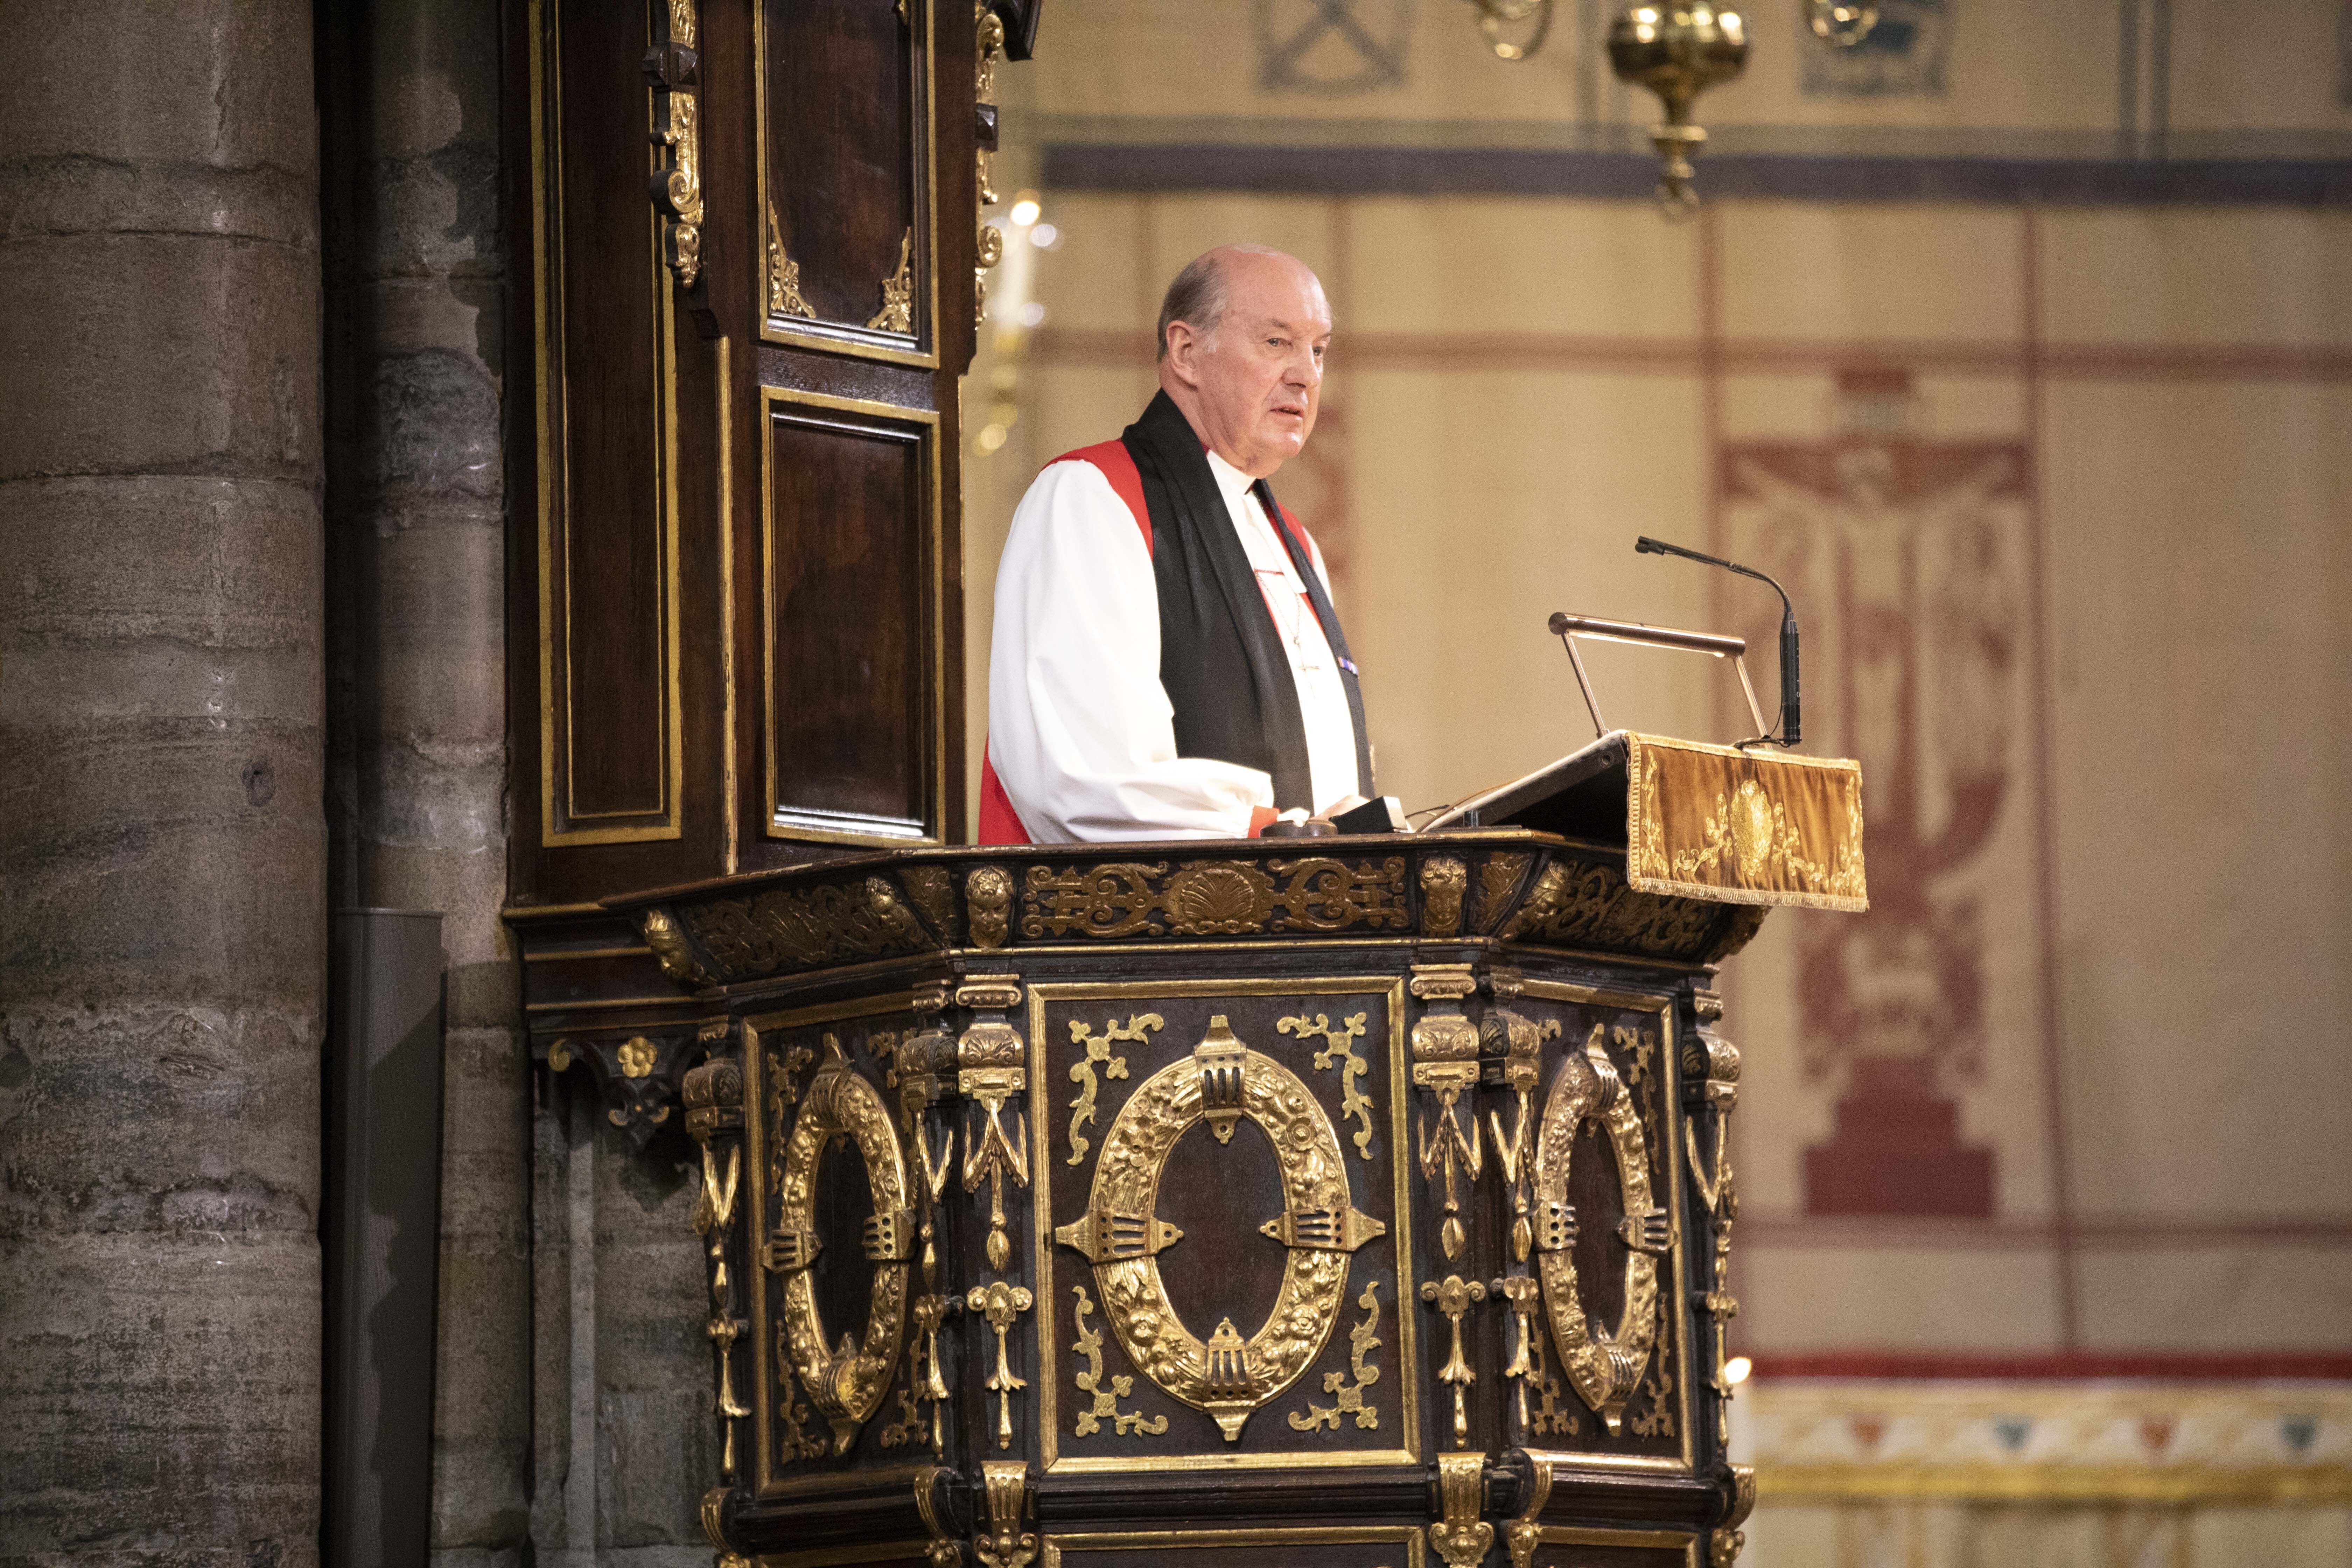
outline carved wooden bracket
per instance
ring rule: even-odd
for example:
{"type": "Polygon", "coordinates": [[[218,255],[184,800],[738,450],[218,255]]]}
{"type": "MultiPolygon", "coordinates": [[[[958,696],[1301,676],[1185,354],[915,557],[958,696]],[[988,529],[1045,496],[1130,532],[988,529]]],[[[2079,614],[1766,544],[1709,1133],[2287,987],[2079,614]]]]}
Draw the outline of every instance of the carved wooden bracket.
{"type": "Polygon", "coordinates": [[[561,1073],[578,1064],[587,1066],[606,1105],[606,1118],[642,1148],[675,1116],[687,1068],[709,1044],[725,1037],[726,1025],[712,1025],[694,1036],[669,1030],[634,1033],[622,1029],[561,1037],[550,1044],[545,1056],[550,1069],[561,1073]]]}
{"type": "Polygon", "coordinates": [[[700,136],[700,84],[697,0],[672,0],[654,11],[656,40],[644,58],[644,73],[654,92],[657,129],[650,139],[667,151],[665,166],[651,177],[652,201],[664,218],[664,256],[681,287],[698,298],[702,264],[702,227],[705,214],[700,136]]]}

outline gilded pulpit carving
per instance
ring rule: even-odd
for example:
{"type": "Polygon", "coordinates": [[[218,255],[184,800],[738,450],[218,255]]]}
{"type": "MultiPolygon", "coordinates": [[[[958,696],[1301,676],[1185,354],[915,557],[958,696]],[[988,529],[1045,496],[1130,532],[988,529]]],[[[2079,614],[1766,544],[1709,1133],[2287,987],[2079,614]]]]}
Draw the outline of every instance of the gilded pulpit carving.
{"type": "Polygon", "coordinates": [[[1297,1076],[1271,1058],[1247,1047],[1218,1014],[1189,1058],[1168,1065],[1136,1088],[1105,1132],[1086,1215],[1055,1232],[1056,1241],[1091,1262],[1113,1334],[1146,1378],[1179,1401],[1211,1415],[1228,1442],[1237,1440],[1251,1413],[1279,1395],[1307,1368],[1336,1323],[1347,1274],[1347,1257],[1387,1228],[1352,1205],[1337,1131],[1297,1076]],[[1205,1122],[1219,1143],[1229,1144],[1244,1117],[1261,1128],[1280,1168],[1285,1211],[1258,1228],[1288,1248],[1276,1304],[1264,1328],[1245,1338],[1227,1316],[1205,1342],[1183,1324],[1162,1282],[1160,1256],[1182,1233],[1155,1215],[1161,1175],[1170,1153],[1196,1123],[1205,1122]]]}
{"type": "MultiPolygon", "coordinates": [[[[1118,1568],[1120,1560],[1218,1568],[1245,1550],[1328,1568],[1501,1560],[1529,1568],[1599,1548],[1721,1565],[1738,1551],[1747,1483],[1725,1454],[1727,1272],[1736,1200],[1723,1129],[1740,1076],[1707,965],[1756,931],[1755,906],[1629,886],[1620,849],[1516,829],[1478,829],[1305,858],[1286,845],[1139,845],[1115,860],[1087,846],[905,850],[620,901],[611,916],[641,968],[677,987],[674,1010],[546,1007],[550,1060],[574,1041],[619,1082],[685,1079],[688,1131],[702,1142],[704,1278],[722,1476],[705,1521],[720,1552],[744,1561],[853,1549],[879,1559],[1118,1568]],[[1201,1518],[1203,1478],[1213,1476],[1216,1519],[1201,1518]]],[[[1714,817],[1738,870],[1731,801],[1687,800],[1661,790],[1669,846],[1714,817]]]]}
{"type": "Polygon", "coordinates": [[[1548,1223],[1538,1230],[1538,1266],[1553,1335],[1572,1386],[1614,1434],[1620,1426],[1627,1400],[1641,1383],[1656,1339],[1657,1258],[1672,1246],[1671,1215],[1652,1205],[1649,1152],[1633,1099],[1601,1046],[1604,1026],[1596,1022],[1581,1048],[1566,1053],[1553,1080],[1537,1142],[1534,1186],[1548,1223]],[[1567,1194],[1577,1137],[1589,1117],[1598,1123],[1615,1159],[1625,1212],[1618,1235],[1625,1248],[1622,1314],[1614,1326],[1592,1321],[1580,1291],[1575,1257],[1576,1230],[1567,1194]]]}
{"type": "Polygon", "coordinates": [[[907,1270],[915,1226],[904,1158],[880,1093],[855,1070],[834,1034],[824,1037],[826,1054],[805,1094],[782,1156],[779,1218],[763,1251],[762,1264],[782,1279],[787,1349],[804,1392],[833,1428],[835,1453],[847,1453],[860,1426],[878,1410],[895,1373],[905,1328],[907,1270]],[[856,1142],[875,1205],[857,1238],[867,1262],[875,1264],[864,1334],[829,1344],[809,1273],[821,1248],[847,1239],[820,1236],[814,1215],[818,1165],[826,1145],[838,1137],[856,1142]]]}

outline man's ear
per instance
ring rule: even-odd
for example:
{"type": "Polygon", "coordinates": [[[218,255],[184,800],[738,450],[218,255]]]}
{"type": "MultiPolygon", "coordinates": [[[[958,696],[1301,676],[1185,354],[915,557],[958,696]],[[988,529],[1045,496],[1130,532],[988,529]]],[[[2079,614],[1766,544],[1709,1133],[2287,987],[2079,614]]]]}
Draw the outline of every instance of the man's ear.
{"type": "Polygon", "coordinates": [[[1197,386],[1199,380],[1197,358],[1202,347],[1202,334],[1191,324],[1179,320],[1170,322],[1168,330],[1166,363],[1178,379],[1188,386],[1197,386]]]}

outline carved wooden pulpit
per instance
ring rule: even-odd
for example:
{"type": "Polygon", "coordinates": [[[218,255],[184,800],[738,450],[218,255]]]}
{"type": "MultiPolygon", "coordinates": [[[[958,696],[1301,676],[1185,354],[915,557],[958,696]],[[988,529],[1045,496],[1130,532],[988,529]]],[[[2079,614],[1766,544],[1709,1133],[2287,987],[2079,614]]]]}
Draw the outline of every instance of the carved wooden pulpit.
{"type": "Polygon", "coordinates": [[[1297,1565],[1727,1563],[1751,1496],[1725,1454],[1723,1359],[1734,1193],[1723,1135],[1738,1077],[1710,979],[1777,902],[1862,907],[1859,773],[1853,767],[1613,733],[1544,777],[1486,800],[1475,829],[1413,836],[970,850],[963,837],[960,384],[1002,234],[990,224],[999,61],[1028,55],[1036,0],[526,1],[507,7],[516,289],[509,399],[525,423],[509,489],[510,902],[535,1054],[554,1071],[586,1065],[612,1124],[642,1142],[681,1123],[698,1147],[706,1305],[679,1332],[708,1339],[720,1442],[701,1518],[723,1564],[1297,1565]]]}
{"type": "Polygon", "coordinates": [[[704,882],[522,923],[531,953],[642,936],[646,957],[534,1018],[596,1067],[618,1123],[665,1113],[672,1083],[700,1152],[709,1337],[723,1454],[703,1515],[719,1552],[772,1564],[875,1563],[1269,1568],[1276,1564],[1725,1564],[1736,1554],[1753,1483],[1725,1458],[1727,1269],[1736,1204],[1724,1136],[1739,1075],[1711,979],[1778,902],[1862,908],[1859,768],[1617,733],[1579,755],[1574,799],[1590,837],[1503,826],[1421,836],[895,851],[704,882]]]}

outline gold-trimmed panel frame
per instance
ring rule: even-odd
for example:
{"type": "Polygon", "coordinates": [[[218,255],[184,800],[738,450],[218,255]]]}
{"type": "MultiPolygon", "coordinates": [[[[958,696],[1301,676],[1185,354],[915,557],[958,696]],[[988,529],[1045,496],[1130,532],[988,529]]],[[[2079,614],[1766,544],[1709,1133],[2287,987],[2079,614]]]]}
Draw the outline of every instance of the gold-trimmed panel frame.
{"type": "Polygon", "coordinates": [[[765,384],[760,386],[762,764],[762,833],[770,839],[887,848],[941,847],[949,820],[947,651],[943,632],[948,588],[940,416],[938,410],[765,384]],[[822,433],[912,442],[916,446],[922,505],[921,614],[931,655],[925,670],[923,788],[928,822],[907,824],[913,832],[875,831],[836,825],[856,819],[811,810],[793,811],[781,804],[774,715],[783,696],[775,667],[777,606],[774,590],[776,561],[774,424],[780,418],[822,433]],[[815,412],[856,416],[863,426],[815,417],[815,412]]]}
{"type": "MultiPolygon", "coordinates": [[[[754,314],[761,342],[933,370],[940,367],[940,233],[938,205],[938,89],[937,52],[929,0],[900,0],[908,28],[908,90],[918,123],[912,127],[914,219],[902,260],[908,271],[909,296],[924,302],[908,332],[887,331],[869,322],[820,321],[803,301],[798,310],[776,308],[798,290],[771,289],[771,273],[798,273],[788,253],[789,240],[773,219],[775,193],[770,152],[770,94],[766,0],[752,0],[757,196],[762,264],[753,268],[754,314]]],[[[887,279],[876,280],[885,286],[885,311],[890,308],[887,279]]]]}
{"type": "MultiPolygon", "coordinates": [[[[746,1203],[754,1394],[752,1459],[749,1478],[754,1496],[763,1500],[811,1489],[838,1486],[845,1473],[835,1456],[823,1456],[829,1468],[787,1476],[784,1469],[800,1459],[822,1457],[809,1452],[778,1466],[775,1454],[776,1401],[782,1376],[798,1376],[787,1363],[780,1363],[772,1307],[779,1284],[759,1258],[776,1192],[770,1163],[777,1152],[770,1120],[775,1113],[766,1055],[766,1038],[793,1030],[868,1019],[892,1026],[914,1027],[918,993],[909,989],[758,1014],[743,1019],[741,1049],[745,1087],[744,1152],[748,1194],[746,1203]]],[[[853,1471],[861,1482],[915,1477],[923,1465],[874,1467],[869,1461],[853,1471]]],[[[813,1438],[824,1431],[824,1422],[812,1403],[795,1387],[793,1397],[805,1408],[813,1438]]],[[[885,1087],[868,1079],[868,1086],[883,1093],[885,1087]]],[[[816,1066],[814,1051],[806,1068],[816,1066]]]]}
{"type": "MultiPolygon", "coordinates": [[[[1555,1526],[1539,1526],[1537,1534],[1537,1552],[1547,1546],[1591,1546],[1662,1552],[1678,1551],[1682,1554],[1681,1568],[1704,1568],[1706,1559],[1701,1534],[1682,1531],[1555,1526]]],[[[1549,1568],[1538,1563],[1535,1568],[1549,1568]]]]}
{"type": "MultiPolygon", "coordinates": [[[[1652,1016],[1656,1019],[1659,1100],[1658,1148],[1652,1152],[1659,1168],[1651,1198],[1675,1216],[1677,1233],[1657,1272],[1669,1278],[1658,1291],[1673,1319],[1674,1394],[1678,1458],[1620,1453],[1570,1447],[1583,1434],[1526,1437],[1525,1447],[1553,1460],[1563,1469],[1612,1469],[1684,1475],[1696,1473],[1692,1388],[1693,1366],[1686,1256],[1690,1238],[1681,1232],[1684,1184],[1679,1049],[1674,999],[1670,994],[1616,990],[1529,976],[1523,980],[1519,1001],[1535,1000],[1652,1016]]],[[[1563,1026],[1561,1038],[1547,1046],[1538,1101],[1548,1099],[1567,1051],[1582,1049],[1587,1035],[1563,1026]]],[[[1565,1372],[1566,1356],[1554,1337],[1549,1310],[1539,1316],[1548,1355],[1565,1372]]],[[[1597,1425],[1599,1415],[1572,1392],[1567,1395],[1574,1408],[1597,1425]]]]}
{"type": "MultiPolygon", "coordinates": [[[[1390,1016],[1385,1039],[1387,1113],[1382,1122],[1391,1151],[1391,1209],[1383,1239],[1393,1244],[1399,1298],[1416,1281],[1409,1120],[1410,1078],[1404,979],[1397,974],[1111,983],[1040,982],[1028,985],[1028,1046],[1031,1084],[1059,1082],[1048,1078],[1045,1026],[1049,1005],[1078,1001],[1141,1005],[1149,999],[1342,995],[1381,996],[1390,1016]]],[[[1398,1341],[1395,1377],[1400,1403],[1400,1446],[1322,1452],[1292,1450],[1262,1453],[1200,1452],[1146,1456],[1070,1454],[1060,1426],[1064,1365],[1060,1312],[1036,1313],[1040,1451],[1045,1474],[1143,1473],[1218,1469],[1318,1469],[1421,1464],[1423,1459],[1420,1358],[1415,1315],[1400,1301],[1393,1304],[1398,1341]]],[[[1041,1174],[1034,1188],[1034,1246],[1037,1300],[1059,1301],[1061,1263],[1050,1176],[1041,1174]]],[[[1033,1170],[1053,1171],[1052,1115],[1034,1108],[1030,1118],[1033,1170]]],[[[1091,1284],[1093,1268],[1078,1262],[1091,1284]]]]}
{"type": "MultiPolygon", "coordinates": [[[[570,552],[569,379],[563,354],[562,137],[548,132],[562,124],[562,0],[530,0],[528,13],[535,381],[534,434],[536,459],[541,846],[551,847],[675,839],[682,837],[683,710],[681,685],[676,310],[663,242],[663,217],[650,205],[645,206],[647,283],[655,300],[656,469],[656,498],[663,588],[658,597],[664,626],[657,640],[665,665],[658,742],[666,754],[662,799],[653,810],[580,812],[572,796],[572,611],[570,552]],[[563,781],[563,812],[557,812],[559,770],[563,781]]],[[[659,131],[649,98],[644,108],[649,139],[659,131]]],[[[656,174],[658,162],[648,141],[646,174],[656,174]]]]}

